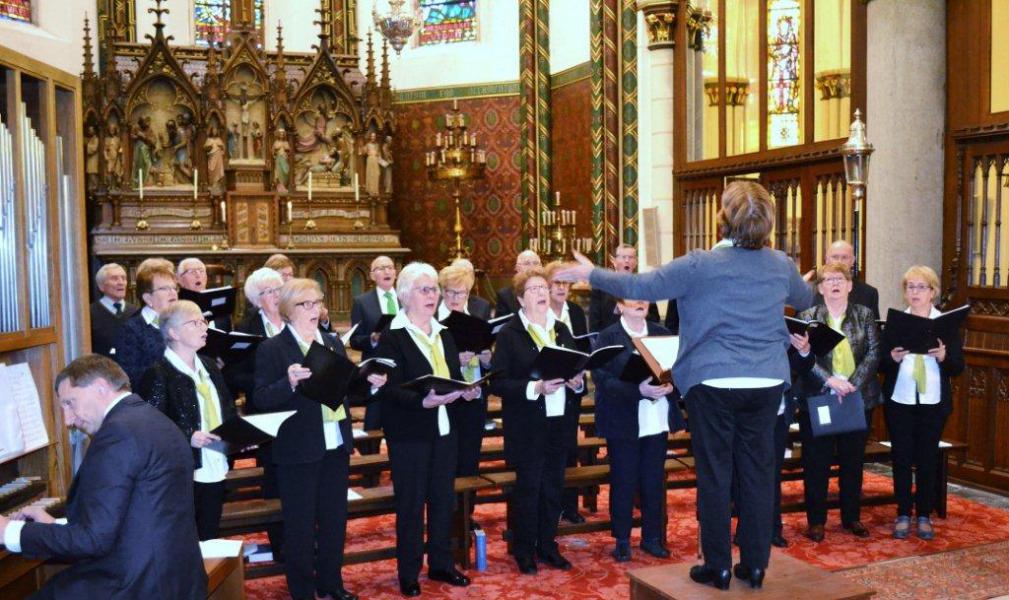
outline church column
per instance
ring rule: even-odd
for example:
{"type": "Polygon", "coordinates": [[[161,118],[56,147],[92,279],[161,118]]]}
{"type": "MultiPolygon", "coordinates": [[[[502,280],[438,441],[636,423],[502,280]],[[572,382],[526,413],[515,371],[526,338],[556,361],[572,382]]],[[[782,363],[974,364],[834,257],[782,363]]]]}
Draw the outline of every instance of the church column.
{"type": "Polygon", "coordinates": [[[648,127],[640,130],[640,139],[649,149],[650,165],[642,165],[641,176],[649,181],[642,181],[642,187],[650,190],[649,194],[642,194],[639,200],[641,241],[639,256],[642,267],[654,267],[653,260],[660,264],[671,259],[674,253],[673,234],[673,221],[675,214],[673,203],[673,163],[674,49],[678,2],[670,0],[639,0],[637,5],[642,14],[648,40],[646,64],[643,70],[641,106],[649,111],[648,127]],[[656,208],[658,227],[651,229],[643,216],[649,208],[656,208]],[[655,248],[657,253],[650,257],[645,247],[655,248]],[[657,231],[658,239],[649,239],[657,231]]]}
{"type": "Polygon", "coordinates": [[[868,138],[875,148],[868,176],[866,203],[866,280],[880,290],[880,309],[903,306],[899,283],[903,272],[912,264],[925,264],[942,273],[942,228],[946,62],[945,44],[946,9],[944,0],[923,0],[911,3],[900,0],[872,0],[867,7],[867,93],[866,119],[868,138]]]}

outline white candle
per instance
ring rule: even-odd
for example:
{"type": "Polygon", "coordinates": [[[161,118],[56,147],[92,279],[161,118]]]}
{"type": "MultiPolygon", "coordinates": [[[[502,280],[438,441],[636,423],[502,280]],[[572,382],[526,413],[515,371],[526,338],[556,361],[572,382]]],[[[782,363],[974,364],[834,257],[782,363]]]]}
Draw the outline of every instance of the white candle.
{"type": "Polygon", "coordinates": [[[143,169],[138,169],[139,196],[140,200],[144,200],[144,184],[143,169]]]}
{"type": "Polygon", "coordinates": [[[453,99],[453,110],[458,110],[458,104],[457,99],[453,99]]]}
{"type": "Polygon", "coordinates": [[[558,191],[556,192],[555,193],[555,197],[556,203],[559,208],[560,204],[560,192],[558,191]]]}
{"type": "Polygon", "coordinates": [[[360,202],[359,193],[359,186],[358,173],[355,172],[353,180],[354,190],[355,202],[360,202]]]}
{"type": "Polygon", "coordinates": [[[289,223],[292,222],[293,206],[292,200],[288,200],[286,204],[287,212],[287,220],[289,223]]]}
{"type": "Polygon", "coordinates": [[[226,208],[226,204],[224,200],[220,200],[221,219],[222,223],[226,223],[227,221],[226,208]]]}
{"type": "Polygon", "coordinates": [[[193,173],[193,197],[195,201],[197,199],[198,191],[198,169],[194,168],[193,173]]]}
{"type": "Polygon", "coordinates": [[[313,176],[311,171],[309,172],[308,183],[308,200],[310,201],[312,200],[313,184],[313,176]]]}

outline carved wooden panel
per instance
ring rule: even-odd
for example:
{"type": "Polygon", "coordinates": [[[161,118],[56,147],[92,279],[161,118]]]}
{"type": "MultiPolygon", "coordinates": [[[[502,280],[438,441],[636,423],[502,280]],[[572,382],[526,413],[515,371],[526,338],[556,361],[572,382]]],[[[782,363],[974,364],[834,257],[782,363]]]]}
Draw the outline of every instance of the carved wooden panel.
{"type": "Polygon", "coordinates": [[[237,247],[269,247],[275,245],[274,234],[276,227],[275,201],[273,194],[246,195],[242,194],[230,194],[229,198],[233,220],[229,223],[230,235],[237,247]]]}

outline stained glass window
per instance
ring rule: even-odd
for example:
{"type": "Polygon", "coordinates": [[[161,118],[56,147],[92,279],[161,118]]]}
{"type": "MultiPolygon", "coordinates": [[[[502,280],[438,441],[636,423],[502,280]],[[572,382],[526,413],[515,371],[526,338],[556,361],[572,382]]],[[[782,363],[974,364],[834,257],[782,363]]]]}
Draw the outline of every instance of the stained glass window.
{"type": "Polygon", "coordinates": [[[418,0],[422,20],[422,24],[418,36],[418,42],[420,46],[448,43],[472,41],[477,40],[477,0],[418,0]]]}
{"type": "Polygon", "coordinates": [[[31,0],[0,0],[0,18],[24,22],[31,22],[32,11],[31,10],[31,0]]]}
{"type": "Polygon", "coordinates": [[[801,56],[801,0],[767,0],[767,25],[768,113],[767,146],[771,148],[800,144],[801,139],[801,77],[802,73],[801,56]]]}
{"type": "MultiPolygon", "coordinates": [[[[212,36],[216,42],[223,41],[230,24],[230,6],[231,0],[194,0],[194,7],[195,43],[199,45],[207,45],[212,36]]],[[[263,24],[263,0],[254,0],[253,5],[255,28],[262,32],[263,24]]]]}

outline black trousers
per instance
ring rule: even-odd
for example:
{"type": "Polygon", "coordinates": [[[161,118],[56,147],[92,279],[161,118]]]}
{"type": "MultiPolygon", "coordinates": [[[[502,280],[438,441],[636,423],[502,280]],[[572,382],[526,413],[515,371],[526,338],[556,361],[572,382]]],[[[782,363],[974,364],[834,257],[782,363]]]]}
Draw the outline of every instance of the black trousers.
{"type": "Polygon", "coordinates": [[[427,549],[429,569],[448,570],[454,567],[451,542],[454,501],[454,484],[457,456],[457,432],[453,430],[449,435],[438,437],[431,441],[387,440],[395,499],[396,521],[396,552],[398,576],[401,581],[412,582],[417,580],[422,566],[425,548],[424,539],[424,513],[427,506],[427,549]]]}
{"type": "MultiPolygon", "coordinates": [[[[865,445],[869,430],[817,437],[813,437],[808,410],[801,410],[799,418],[802,447],[802,457],[804,473],[804,494],[808,526],[821,525],[826,523],[828,488],[831,466],[836,455],[839,468],[839,498],[842,525],[860,520],[865,445]]],[[[865,413],[866,423],[871,423],[872,408],[865,413]]]]}
{"type": "Polygon", "coordinates": [[[469,402],[460,400],[464,404],[458,407],[456,414],[455,425],[458,443],[458,450],[456,476],[473,476],[478,474],[481,450],[484,435],[487,412],[486,400],[482,397],[469,402]]]}
{"type": "Polygon", "coordinates": [[[343,587],[341,570],[346,533],[349,454],[345,444],[336,449],[326,451],[321,460],[309,463],[277,465],[277,476],[284,526],[285,573],[290,594],[293,598],[311,597],[316,590],[334,590],[343,587]]]}
{"type": "Polygon", "coordinates": [[[556,537],[561,508],[562,491],[564,486],[564,472],[569,450],[570,420],[560,416],[546,419],[547,424],[540,447],[520,450],[515,460],[516,480],[512,495],[512,504],[515,513],[512,550],[515,557],[532,557],[537,548],[544,553],[552,553],[557,551],[556,537]]]}
{"type": "Polygon", "coordinates": [[[784,453],[789,444],[789,429],[794,419],[794,405],[786,402],[785,410],[782,415],[778,415],[774,430],[774,445],[773,449],[775,456],[773,513],[772,518],[772,533],[781,536],[783,528],[781,508],[781,476],[784,463],[784,453]]]}
{"type": "Polygon", "coordinates": [[[197,530],[200,541],[218,538],[220,521],[222,512],[225,489],[224,481],[212,483],[206,483],[194,482],[194,496],[197,530]]]}
{"type": "Polygon", "coordinates": [[[631,532],[634,494],[638,493],[640,498],[642,522],[642,541],[660,541],[664,539],[662,529],[662,499],[665,492],[665,471],[664,466],[668,434],[663,433],[639,438],[607,438],[607,453],[610,464],[610,482],[609,499],[612,536],[619,541],[628,541],[631,532]]]}
{"type": "MultiPolygon", "coordinates": [[[[376,401],[372,401],[366,406],[363,426],[365,430],[382,430],[380,408],[380,403],[376,401]]],[[[373,445],[361,445],[358,449],[361,454],[374,454],[380,452],[380,443],[373,445]]]]}
{"type": "Polygon", "coordinates": [[[740,493],[738,535],[742,563],[751,568],[767,568],[770,552],[774,467],[772,452],[774,422],[784,386],[750,389],[726,389],[697,384],[688,391],[686,398],[698,484],[697,501],[700,522],[702,550],[707,568],[721,570],[732,567],[730,531],[730,499],[733,475],[738,479],[740,493]]]}
{"type": "Polygon", "coordinates": [[[947,418],[940,405],[905,405],[891,401],[884,403],[884,413],[892,446],[893,485],[897,501],[897,510],[899,516],[911,516],[913,503],[918,517],[929,516],[934,509],[936,498],[936,479],[940,453],[938,445],[947,418]],[[915,491],[912,498],[912,468],[914,469],[915,491]]]}

